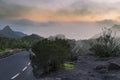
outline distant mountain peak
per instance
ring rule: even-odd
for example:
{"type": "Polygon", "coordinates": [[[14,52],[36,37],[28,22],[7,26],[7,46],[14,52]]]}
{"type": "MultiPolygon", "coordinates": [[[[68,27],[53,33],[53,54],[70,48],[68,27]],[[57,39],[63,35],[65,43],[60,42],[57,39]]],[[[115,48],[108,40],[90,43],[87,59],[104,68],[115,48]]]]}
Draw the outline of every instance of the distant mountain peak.
{"type": "Polygon", "coordinates": [[[4,31],[13,31],[10,27],[9,25],[8,25],[4,27],[3,30],[4,31]]]}
{"type": "Polygon", "coordinates": [[[21,38],[27,35],[21,32],[18,32],[11,29],[9,25],[8,25],[6,26],[1,30],[0,31],[0,38],[2,35],[2,37],[15,38],[21,38]]]}
{"type": "Polygon", "coordinates": [[[44,39],[44,38],[36,34],[30,34],[32,35],[28,35],[22,38],[24,39],[28,40],[27,39],[32,41],[33,40],[40,40],[44,39]]]}

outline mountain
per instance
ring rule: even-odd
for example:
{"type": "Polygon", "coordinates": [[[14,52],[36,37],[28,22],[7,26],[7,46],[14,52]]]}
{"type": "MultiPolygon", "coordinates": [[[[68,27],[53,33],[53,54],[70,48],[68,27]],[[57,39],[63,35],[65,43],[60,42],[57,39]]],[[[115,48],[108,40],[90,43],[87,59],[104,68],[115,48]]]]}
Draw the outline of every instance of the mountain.
{"type": "Polygon", "coordinates": [[[43,40],[44,38],[36,34],[30,34],[32,35],[28,35],[22,38],[24,40],[31,40],[29,41],[38,40],[43,40]]]}
{"type": "Polygon", "coordinates": [[[9,27],[11,26],[6,25],[8,26],[6,26],[1,30],[0,31],[0,37],[4,37],[13,38],[21,38],[27,35],[21,32],[14,31],[9,27]]]}

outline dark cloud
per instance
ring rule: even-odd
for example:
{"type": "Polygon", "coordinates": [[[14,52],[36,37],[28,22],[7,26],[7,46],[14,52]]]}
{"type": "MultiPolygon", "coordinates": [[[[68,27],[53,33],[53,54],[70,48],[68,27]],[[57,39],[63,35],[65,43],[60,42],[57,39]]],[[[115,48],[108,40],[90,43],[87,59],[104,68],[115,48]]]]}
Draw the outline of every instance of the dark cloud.
{"type": "Polygon", "coordinates": [[[76,15],[83,15],[81,16],[86,15],[93,13],[92,12],[91,10],[92,6],[93,4],[94,6],[94,2],[93,2],[89,0],[79,0],[81,1],[77,1],[70,5],[70,8],[74,11],[72,12],[76,15]]]}
{"type": "Polygon", "coordinates": [[[72,17],[72,15],[77,16],[93,16],[93,17],[97,15],[105,15],[107,11],[107,15],[108,14],[112,12],[115,12],[120,11],[119,5],[120,5],[117,1],[117,3],[105,3],[103,2],[99,3],[101,2],[96,2],[92,0],[76,0],[76,1],[72,3],[68,6],[64,8],[62,8],[56,11],[56,14],[61,15],[65,15],[63,16],[67,15],[71,15],[72,17]]]}
{"type": "MultiPolygon", "coordinates": [[[[96,4],[95,3],[89,0],[78,0],[80,1],[76,1],[65,8],[63,8],[59,10],[56,11],[57,14],[62,15],[74,15],[79,16],[77,15],[82,16],[86,16],[90,15],[94,13],[93,9],[93,5],[94,5],[96,4]]],[[[95,6],[95,7],[96,7],[97,6],[95,6]]]]}
{"type": "Polygon", "coordinates": [[[30,13],[32,10],[31,17],[32,15],[33,14],[39,17],[39,15],[43,16],[44,17],[50,17],[50,20],[54,18],[55,17],[56,17],[55,19],[59,17],[65,16],[66,17],[73,16],[71,17],[77,16],[75,17],[81,16],[86,17],[86,16],[88,17],[95,18],[99,16],[100,17],[101,17],[110,13],[119,13],[120,11],[120,3],[118,2],[111,3],[106,1],[94,0],[68,0],[64,1],[60,0],[0,0],[0,19],[3,18],[15,18],[19,17],[24,18],[21,16],[24,16],[28,14],[30,18],[30,13]],[[107,11],[107,14],[106,13],[107,11]]]}
{"type": "Polygon", "coordinates": [[[54,0],[50,1],[52,0],[40,0],[40,3],[48,3],[56,1],[54,0]]]}
{"type": "Polygon", "coordinates": [[[30,8],[28,7],[19,5],[8,3],[2,0],[0,0],[0,18],[13,18],[23,16],[21,15],[25,14],[30,11],[30,8]]]}

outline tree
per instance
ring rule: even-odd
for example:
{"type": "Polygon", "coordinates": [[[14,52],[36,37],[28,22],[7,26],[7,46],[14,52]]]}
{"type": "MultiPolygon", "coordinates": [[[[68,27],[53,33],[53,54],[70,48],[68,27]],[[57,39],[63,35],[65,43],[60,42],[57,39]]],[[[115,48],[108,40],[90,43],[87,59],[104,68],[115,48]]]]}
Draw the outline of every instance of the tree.
{"type": "Polygon", "coordinates": [[[45,39],[43,40],[38,42],[32,46],[32,50],[34,53],[34,55],[30,56],[31,61],[33,69],[33,72],[35,76],[38,75],[40,75],[40,70],[42,69],[44,73],[49,73],[51,71],[55,71],[62,67],[65,61],[70,60],[72,56],[71,50],[70,46],[66,40],[57,39],[53,41],[45,39]]]}

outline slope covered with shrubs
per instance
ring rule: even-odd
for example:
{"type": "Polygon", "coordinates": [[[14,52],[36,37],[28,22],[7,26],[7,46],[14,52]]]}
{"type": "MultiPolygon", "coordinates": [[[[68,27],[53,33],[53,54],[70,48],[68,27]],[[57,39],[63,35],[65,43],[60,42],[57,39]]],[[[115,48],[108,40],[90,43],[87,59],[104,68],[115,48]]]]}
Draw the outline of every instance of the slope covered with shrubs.
{"type": "Polygon", "coordinates": [[[70,45],[69,46],[68,41],[64,40],[58,39],[52,41],[50,40],[45,39],[41,41],[40,41],[33,45],[32,50],[34,53],[35,54],[30,56],[33,69],[33,72],[35,76],[38,75],[36,76],[40,75],[40,70],[44,71],[42,72],[44,73],[48,73],[52,71],[55,71],[63,67],[64,66],[64,62],[71,60],[72,56],[70,45]]]}
{"type": "Polygon", "coordinates": [[[100,37],[94,41],[92,46],[91,46],[90,50],[96,54],[97,56],[102,57],[113,57],[120,56],[120,43],[118,38],[117,40],[112,32],[112,30],[108,29],[107,30],[105,29],[100,37]]]}

